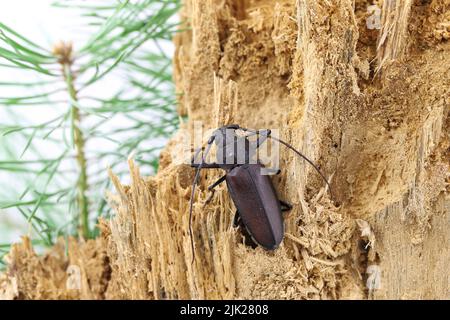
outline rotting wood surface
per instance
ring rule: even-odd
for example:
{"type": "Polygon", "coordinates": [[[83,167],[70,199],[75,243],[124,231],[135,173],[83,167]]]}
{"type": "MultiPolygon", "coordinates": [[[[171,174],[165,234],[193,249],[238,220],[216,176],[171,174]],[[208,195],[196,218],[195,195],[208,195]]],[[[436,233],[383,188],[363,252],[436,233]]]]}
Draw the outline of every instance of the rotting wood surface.
{"type": "Polygon", "coordinates": [[[101,239],[81,243],[71,240],[67,258],[61,243],[45,256],[37,256],[26,239],[11,250],[8,271],[0,277],[0,298],[189,299],[368,299],[449,299],[450,225],[449,173],[450,169],[450,70],[450,1],[376,1],[382,14],[380,29],[367,27],[369,1],[257,0],[185,0],[181,16],[189,21],[191,29],[176,36],[175,79],[180,96],[179,113],[190,117],[171,140],[161,155],[161,167],[156,177],[142,178],[133,161],[129,161],[132,183],[126,187],[111,174],[116,190],[109,198],[117,214],[112,221],[101,221],[102,235],[101,239]],[[235,209],[223,186],[208,205],[206,186],[219,177],[219,170],[203,173],[195,199],[193,228],[195,233],[196,259],[193,265],[188,230],[188,209],[193,170],[182,162],[183,137],[192,133],[194,121],[202,121],[211,128],[233,122],[248,128],[281,128],[281,136],[315,161],[332,180],[332,186],[337,198],[335,204],[329,199],[321,181],[307,165],[287,152],[282,152],[282,174],[273,179],[281,197],[295,205],[286,220],[286,236],[281,248],[271,253],[245,246],[240,235],[231,226],[235,209]],[[82,288],[67,288],[74,275],[68,272],[70,266],[77,266],[82,288]]]}

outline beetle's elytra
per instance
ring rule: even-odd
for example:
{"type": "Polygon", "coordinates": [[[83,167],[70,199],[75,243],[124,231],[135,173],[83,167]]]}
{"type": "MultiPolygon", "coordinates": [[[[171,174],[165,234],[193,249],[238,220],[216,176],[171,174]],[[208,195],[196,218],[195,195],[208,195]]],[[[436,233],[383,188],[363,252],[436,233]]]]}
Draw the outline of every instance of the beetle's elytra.
{"type": "Polygon", "coordinates": [[[192,249],[194,258],[194,246],[192,238],[192,228],[191,224],[194,193],[201,169],[211,169],[218,168],[223,169],[227,173],[207,188],[214,193],[214,188],[225,181],[229,192],[237,210],[235,220],[243,226],[256,244],[268,250],[275,250],[283,240],[284,232],[284,226],[282,212],[291,209],[290,205],[278,199],[276,191],[269,176],[262,174],[263,165],[258,162],[253,164],[250,160],[256,153],[261,144],[268,138],[277,141],[290,149],[313,166],[325,181],[331,194],[331,189],[327,180],[314,163],[286,142],[271,136],[271,130],[252,130],[235,125],[229,125],[217,129],[209,139],[204,153],[200,162],[196,163],[201,150],[200,148],[193,157],[191,166],[196,168],[196,174],[193,183],[190,204],[190,232],[192,249]],[[213,141],[218,146],[217,161],[213,163],[207,163],[205,159],[211,149],[213,141]],[[245,135],[237,135],[236,130],[241,130],[245,135]],[[257,136],[256,141],[251,141],[247,138],[257,136]]]}
{"type": "Polygon", "coordinates": [[[226,182],[231,197],[238,211],[239,217],[254,241],[266,249],[273,250],[277,248],[283,239],[284,231],[284,226],[281,211],[281,206],[271,180],[268,175],[261,175],[261,164],[246,164],[233,168],[226,176],[226,182]]]}

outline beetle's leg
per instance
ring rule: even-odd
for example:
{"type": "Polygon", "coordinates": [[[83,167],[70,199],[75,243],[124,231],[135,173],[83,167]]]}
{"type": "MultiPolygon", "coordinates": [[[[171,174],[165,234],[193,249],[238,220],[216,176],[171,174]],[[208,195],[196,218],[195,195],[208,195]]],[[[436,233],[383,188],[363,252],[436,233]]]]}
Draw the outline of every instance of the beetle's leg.
{"type": "MultiPolygon", "coordinates": [[[[196,163],[196,161],[197,161],[201,151],[202,151],[202,148],[198,148],[195,154],[191,159],[191,167],[198,168],[200,165],[200,163],[196,163]]],[[[206,163],[204,159],[203,158],[203,163],[201,163],[201,168],[219,168],[219,166],[215,163],[206,163]]]]}
{"type": "Polygon", "coordinates": [[[216,163],[207,163],[199,164],[191,163],[191,167],[198,168],[201,164],[201,168],[204,169],[222,168],[220,167],[222,166],[216,163]]]}
{"type": "Polygon", "coordinates": [[[239,229],[242,234],[244,242],[244,244],[253,248],[254,248],[258,247],[256,242],[253,238],[245,225],[242,220],[238,210],[236,210],[236,212],[235,216],[233,220],[233,225],[235,228],[239,228],[239,229]]]}
{"type": "Polygon", "coordinates": [[[235,227],[235,228],[239,226],[241,222],[241,218],[238,210],[237,209],[233,220],[233,227],[235,227]]]}
{"type": "Polygon", "coordinates": [[[206,204],[209,203],[214,195],[215,191],[214,188],[216,187],[224,181],[225,181],[226,177],[226,173],[225,175],[218,179],[218,180],[208,187],[208,190],[212,192],[211,193],[207,200],[206,199],[206,204]]]}
{"type": "Polygon", "coordinates": [[[227,175],[225,173],[225,175],[218,179],[218,180],[208,187],[209,192],[210,191],[213,191],[213,189],[223,182],[224,181],[225,181],[227,175]]]}
{"type": "Polygon", "coordinates": [[[279,204],[280,202],[282,212],[288,211],[292,209],[292,205],[286,202],[279,199],[279,204]]]}

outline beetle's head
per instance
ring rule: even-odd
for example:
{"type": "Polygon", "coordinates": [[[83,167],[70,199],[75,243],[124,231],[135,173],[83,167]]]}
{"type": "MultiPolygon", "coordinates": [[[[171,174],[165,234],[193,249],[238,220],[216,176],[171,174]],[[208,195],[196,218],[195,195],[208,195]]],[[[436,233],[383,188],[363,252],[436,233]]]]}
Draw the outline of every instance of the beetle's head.
{"type": "Polygon", "coordinates": [[[241,126],[233,124],[234,125],[229,125],[216,129],[213,133],[211,138],[214,137],[214,141],[217,147],[217,163],[224,164],[237,164],[238,158],[239,153],[245,153],[246,151],[245,137],[238,136],[235,131],[241,128],[239,127],[241,126]]]}

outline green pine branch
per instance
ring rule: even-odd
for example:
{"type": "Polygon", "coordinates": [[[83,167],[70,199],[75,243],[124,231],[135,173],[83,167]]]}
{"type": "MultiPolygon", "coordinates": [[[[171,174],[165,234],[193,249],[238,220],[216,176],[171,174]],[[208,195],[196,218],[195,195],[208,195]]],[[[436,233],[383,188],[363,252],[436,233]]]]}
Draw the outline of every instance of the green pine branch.
{"type": "Polygon", "coordinates": [[[179,9],[179,1],[138,0],[133,2],[108,0],[100,2],[61,2],[54,4],[64,10],[76,7],[82,10],[81,21],[93,31],[87,43],[71,46],[67,40],[50,48],[36,43],[0,22],[0,70],[21,73],[13,80],[0,78],[0,177],[5,177],[0,182],[0,224],[3,215],[20,215],[31,228],[34,240],[40,245],[52,245],[58,236],[79,235],[88,238],[98,233],[94,226],[98,217],[111,215],[103,194],[111,185],[105,170],[108,165],[120,175],[126,175],[126,159],[131,152],[135,152],[137,162],[143,165],[144,174],[150,174],[157,170],[159,149],[163,146],[156,142],[171,135],[178,127],[170,54],[161,49],[164,42],[169,42],[178,27],[176,14],[179,9]],[[94,86],[100,87],[112,77],[123,82],[121,87],[107,96],[95,96],[94,86]],[[30,111],[42,113],[41,121],[29,116],[30,111]],[[105,145],[103,149],[92,148],[92,145],[105,145]],[[16,182],[10,185],[4,182],[9,180],[16,182]]]}

